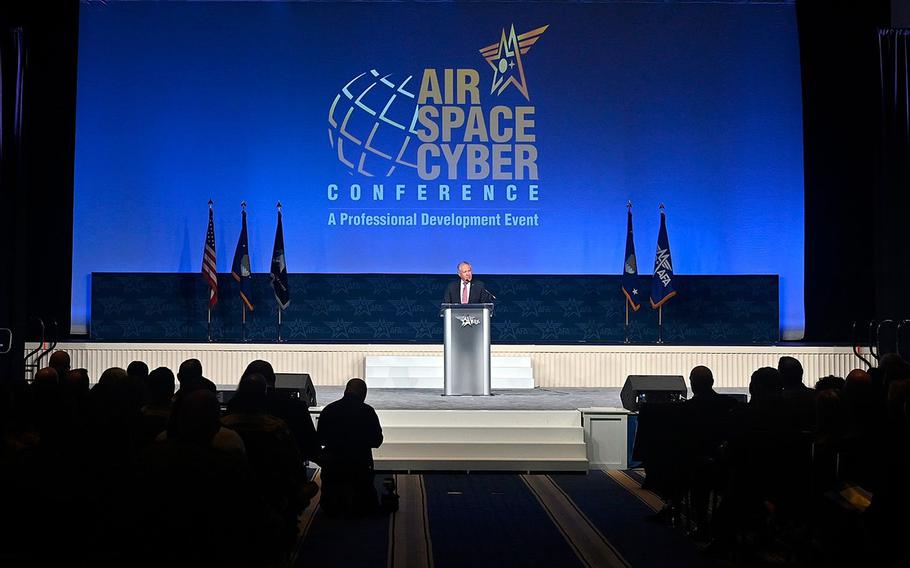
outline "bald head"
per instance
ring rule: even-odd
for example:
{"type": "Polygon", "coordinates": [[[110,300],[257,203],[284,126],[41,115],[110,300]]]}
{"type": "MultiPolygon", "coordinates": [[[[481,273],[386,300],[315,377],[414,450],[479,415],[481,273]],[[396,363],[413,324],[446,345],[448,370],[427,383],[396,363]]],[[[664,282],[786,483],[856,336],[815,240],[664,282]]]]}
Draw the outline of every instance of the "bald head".
{"type": "Polygon", "coordinates": [[[199,380],[202,376],[202,363],[197,359],[189,359],[181,363],[178,370],[177,378],[181,385],[186,384],[187,385],[199,380]]]}
{"type": "Polygon", "coordinates": [[[365,401],[367,390],[367,385],[361,378],[353,378],[348,381],[345,388],[344,395],[346,396],[350,395],[355,396],[361,401],[365,401]]]}
{"type": "Polygon", "coordinates": [[[58,376],[60,378],[64,377],[66,372],[70,370],[71,362],[70,356],[67,351],[58,350],[51,354],[49,361],[49,366],[57,370],[58,376]]]}
{"type": "Polygon", "coordinates": [[[711,392],[714,382],[712,370],[705,366],[697,366],[692,369],[689,377],[691,388],[693,395],[705,394],[711,392]]]}
{"type": "Polygon", "coordinates": [[[58,384],[59,380],[58,372],[53,367],[46,367],[37,371],[34,378],[34,383],[37,385],[41,385],[58,384]]]}
{"type": "Polygon", "coordinates": [[[795,358],[788,356],[782,356],[779,360],[777,369],[784,388],[794,388],[800,386],[803,380],[803,369],[801,363],[795,358]]]}

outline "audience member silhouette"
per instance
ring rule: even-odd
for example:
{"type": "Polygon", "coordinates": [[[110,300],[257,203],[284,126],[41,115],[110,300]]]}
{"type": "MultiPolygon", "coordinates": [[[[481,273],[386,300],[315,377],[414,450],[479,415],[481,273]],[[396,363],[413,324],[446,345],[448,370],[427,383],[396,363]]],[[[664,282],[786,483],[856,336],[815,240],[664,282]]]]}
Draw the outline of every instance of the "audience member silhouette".
{"type": "Polygon", "coordinates": [[[63,378],[70,369],[71,363],[71,359],[69,353],[63,350],[57,350],[52,353],[49,360],[48,366],[56,370],[59,378],[63,378]]]}
{"type": "Polygon", "coordinates": [[[309,413],[306,403],[298,397],[291,396],[276,389],[276,377],[273,367],[269,362],[262,360],[254,360],[247,367],[242,375],[258,374],[264,377],[267,387],[265,409],[268,414],[283,420],[288,426],[298,447],[301,457],[306,461],[316,461],[319,450],[315,427],[309,413]]]}
{"type": "Polygon", "coordinates": [[[308,482],[305,468],[295,441],[286,423],[266,412],[267,388],[265,378],[256,372],[242,377],[235,396],[228,402],[228,413],[222,419],[222,424],[238,433],[243,440],[255,485],[260,487],[267,502],[285,518],[285,533],[291,545],[297,530],[297,516],[306,506],[319,489],[315,483],[308,482]]]}
{"type": "Polygon", "coordinates": [[[252,481],[244,454],[219,450],[215,439],[221,430],[219,404],[215,394],[203,388],[186,393],[180,406],[174,408],[175,427],[172,436],[148,447],[142,456],[141,471],[142,501],[139,505],[143,513],[139,558],[154,565],[257,566],[277,564],[277,554],[283,544],[276,537],[282,526],[276,513],[267,508],[258,495],[258,488],[252,481]]]}
{"type": "Polygon", "coordinates": [[[141,421],[138,443],[142,447],[153,442],[157,436],[166,430],[171,413],[172,401],[175,391],[175,378],[173,372],[165,367],[159,367],[150,372],[147,379],[147,397],[146,402],[141,409],[141,421]]]}
{"type": "Polygon", "coordinates": [[[354,515],[371,513],[377,510],[378,500],[373,481],[374,474],[373,467],[372,448],[378,448],[384,439],[377,414],[371,406],[365,403],[367,392],[366,383],[357,377],[347,382],[343,398],[326,406],[320,414],[318,429],[319,440],[324,449],[319,461],[322,467],[322,491],[321,506],[328,515],[354,515]]]}
{"type": "Polygon", "coordinates": [[[815,423],[815,414],[816,410],[815,399],[816,391],[803,384],[803,367],[797,359],[789,356],[782,356],[779,360],[777,368],[781,378],[783,389],[782,394],[787,412],[793,427],[802,431],[810,431],[815,423]]]}
{"type": "Polygon", "coordinates": [[[177,377],[180,387],[175,396],[178,398],[184,394],[199,389],[206,389],[213,393],[217,393],[217,387],[213,382],[203,376],[203,370],[201,362],[197,359],[188,359],[181,364],[178,370],[177,377]]]}

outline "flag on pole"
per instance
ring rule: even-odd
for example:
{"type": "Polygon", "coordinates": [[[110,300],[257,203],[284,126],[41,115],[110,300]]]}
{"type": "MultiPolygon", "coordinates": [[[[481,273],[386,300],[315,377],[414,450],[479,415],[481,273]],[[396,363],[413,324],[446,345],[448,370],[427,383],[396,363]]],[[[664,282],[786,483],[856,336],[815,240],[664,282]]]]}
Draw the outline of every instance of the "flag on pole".
{"type": "Polygon", "coordinates": [[[253,311],[253,306],[250,300],[251,276],[251,266],[248,245],[246,203],[242,202],[242,225],[240,234],[234,256],[232,266],[232,274],[234,278],[240,285],[240,296],[247,309],[253,311]]]}
{"type": "Polygon", "coordinates": [[[270,273],[272,285],[277,302],[281,309],[286,309],[290,302],[284,243],[282,221],[281,205],[279,201],[278,206],[278,218],[272,256],[270,273]]]}
{"type": "Polygon", "coordinates": [[[673,271],[664,208],[663,204],[660,204],[660,224],[652,282],[650,302],[653,309],[659,308],[668,300],[676,295],[673,285],[673,271]]]}
{"type": "Polygon", "coordinates": [[[627,206],[628,210],[627,221],[627,231],[625,248],[623,273],[621,279],[621,287],[626,300],[635,312],[640,308],[640,302],[637,297],[639,293],[637,286],[637,262],[634,245],[632,217],[632,206],[630,201],[627,206]]]}
{"type": "Polygon", "coordinates": [[[218,300],[218,288],[216,259],[215,238],[213,218],[213,203],[210,199],[209,204],[209,216],[202,265],[202,274],[209,288],[210,293],[208,303],[208,308],[211,309],[215,306],[218,300]]]}

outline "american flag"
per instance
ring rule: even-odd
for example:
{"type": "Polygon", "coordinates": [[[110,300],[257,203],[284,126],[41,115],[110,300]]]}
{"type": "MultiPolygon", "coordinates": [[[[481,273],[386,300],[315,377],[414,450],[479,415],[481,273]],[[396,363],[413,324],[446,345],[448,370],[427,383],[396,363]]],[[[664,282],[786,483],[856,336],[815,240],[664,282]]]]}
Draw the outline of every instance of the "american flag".
{"type": "Polygon", "coordinates": [[[208,227],[206,236],[202,267],[202,274],[210,289],[210,293],[208,305],[209,309],[213,308],[216,304],[218,300],[218,292],[215,241],[212,203],[210,202],[208,227]]]}

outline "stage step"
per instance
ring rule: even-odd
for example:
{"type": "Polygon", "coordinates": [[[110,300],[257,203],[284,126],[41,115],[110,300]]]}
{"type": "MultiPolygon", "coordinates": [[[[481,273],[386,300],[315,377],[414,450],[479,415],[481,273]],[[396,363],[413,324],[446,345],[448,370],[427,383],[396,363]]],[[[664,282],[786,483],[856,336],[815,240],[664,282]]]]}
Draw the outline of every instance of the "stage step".
{"type": "Polygon", "coordinates": [[[396,471],[445,470],[450,471],[587,471],[588,465],[581,415],[578,411],[506,410],[378,410],[378,414],[383,427],[384,444],[373,452],[377,470],[396,471]]]}
{"type": "Polygon", "coordinates": [[[493,428],[481,426],[423,427],[393,426],[383,428],[384,438],[402,443],[423,443],[432,442],[436,443],[459,442],[467,440],[478,443],[496,442],[501,443],[524,443],[531,438],[541,443],[563,443],[568,441],[580,443],[584,443],[583,430],[578,427],[499,427],[493,428]]]}
{"type": "MultiPolygon", "coordinates": [[[[370,388],[401,388],[444,389],[444,359],[440,356],[366,356],[364,378],[370,388]]],[[[533,389],[535,385],[531,358],[527,356],[493,356],[491,360],[491,390],[519,389],[533,389]]]]}

